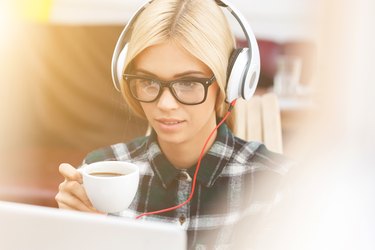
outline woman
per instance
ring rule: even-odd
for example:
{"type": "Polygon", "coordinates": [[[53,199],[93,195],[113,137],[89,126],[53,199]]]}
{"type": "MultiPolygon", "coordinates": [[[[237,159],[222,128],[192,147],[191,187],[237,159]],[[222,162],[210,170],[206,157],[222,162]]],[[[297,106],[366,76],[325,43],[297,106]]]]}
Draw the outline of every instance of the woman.
{"type": "MultiPolygon", "coordinates": [[[[135,113],[147,119],[153,130],[150,136],[139,138],[127,143],[121,143],[94,151],[85,158],[84,162],[89,163],[102,160],[122,160],[131,161],[141,167],[141,178],[138,192],[130,208],[133,214],[118,213],[122,216],[134,216],[175,206],[188,200],[197,163],[203,146],[212,131],[213,135],[207,144],[197,177],[195,192],[191,200],[178,208],[159,214],[143,216],[142,218],[176,223],[188,231],[188,248],[226,248],[230,247],[236,234],[234,229],[245,216],[259,215],[259,207],[273,202],[275,192],[270,191],[268,195],[261,195],[257,177],[269,176],[278,177],[284,170],[284,161],[281,156],[270,152],[261,144],[254,142],[246,142],[235,137],[231,132],[232,124],[229,118],[218,130],[214,130],[217,124],[225,115],[229,106],[225,101],[225,90],[229,57],[235,47],[233,36],[223,13],[219,6],[212,0],[155,0],[144,10],[135,22],[130,40],[124,67],[124,79],[121,83],[122,93],[126,101],[135,113]]],[[[90,203],[81,184],[81,175],[69,164],[60,164],[60,172],[65,178],[56,197],[59,207],[90,212],[97,212],[90,203]]]]}

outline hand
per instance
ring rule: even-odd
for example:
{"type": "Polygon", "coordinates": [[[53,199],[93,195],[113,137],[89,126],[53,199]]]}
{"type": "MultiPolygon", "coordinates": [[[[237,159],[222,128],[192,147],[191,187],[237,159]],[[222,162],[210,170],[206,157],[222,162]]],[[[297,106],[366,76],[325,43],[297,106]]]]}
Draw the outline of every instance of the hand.
{"type": "Polygon", "coordinates": [[[65,180],[59,186],[59,191],[55,197],[56,202],[57,201],[59,208],[74,210],[89,212],[100,213],[92,205],[88,198],[84,188],[82,185],[82,177],[81,173],[72,166],[66,163],[62,163],[59,167],[60,174],[64,176],[65,180]]]}

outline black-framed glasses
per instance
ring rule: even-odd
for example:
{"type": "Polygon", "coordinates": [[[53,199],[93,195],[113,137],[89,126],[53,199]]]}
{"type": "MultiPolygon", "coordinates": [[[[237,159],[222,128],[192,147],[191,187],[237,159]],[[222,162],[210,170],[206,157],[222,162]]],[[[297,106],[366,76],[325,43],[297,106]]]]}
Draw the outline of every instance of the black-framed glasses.
{"type": "Polygon", "coordinates": [[[195,105],[203,103],[206,99],[207,95],[207,91],[209,87],[213,83],[215,79],[214,75],[210,78],[188,78],[178,79],[171,81],[164,81],[144,76],[140,76],[128,74],[123,75],[125,81],[129,84],[129,86],[132,96],[137,100],[141,102],[146,102],[148,103],[153,102],[161,96],[163,88],[168,88],[176,100],[183,104],[188,105],[195,105]]]}

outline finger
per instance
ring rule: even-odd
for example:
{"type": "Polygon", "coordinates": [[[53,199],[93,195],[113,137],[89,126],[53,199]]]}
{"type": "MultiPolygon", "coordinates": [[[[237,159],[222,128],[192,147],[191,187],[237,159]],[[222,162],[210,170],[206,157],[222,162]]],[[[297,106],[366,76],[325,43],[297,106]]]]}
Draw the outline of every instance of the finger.
{"type": "Polygon", "coordinates": [[[87,212],[96,212],[96,209],[92,208],[87,206],[76,197],[71,195],[64,195],[64,194],[60,192],[56,195],[55,200],[57,201],[59,208],[67,209],[71,210],[75,210],[87,212]]]}
{"type": "Polygon", "coordinates": [[[59,185],[59,191],[64,194],[64,193],[75,196],[78,199],[82,202],[88,207],[93,207],[89,199],[83,186],[77,182],[75,181],[67,181],[68,180],[65,181],[59,185]]]}
{"type": "Polygon", "coordinates": [[[58,202],[58,207],[61,209],[72,210],[77,211],[71,207],[70,207],[64,203],[60,202],[58,202]]]}
{"type": "Polygon", "coordinates": [[[91,208],[87,208],[90,210],[83,210],[77,209],[66,204],[61,202],[58,202],[58,206],[60,209],[64,209],[69,210],[78,211],[94,213],[103,215],[107,215],[107,213],[99,211],[94,208],[90,209],[91,208]]]}
{"type": "Polygon", "coordinates": [[[61,174],[66,178],[64,179],[76,181],[80,183],[82,183],[82,176],[79,172],[79,171],[69,164],[65,163],[61,163],[63,164],[60,164],[59,169],[60,174],[61,174]]]}

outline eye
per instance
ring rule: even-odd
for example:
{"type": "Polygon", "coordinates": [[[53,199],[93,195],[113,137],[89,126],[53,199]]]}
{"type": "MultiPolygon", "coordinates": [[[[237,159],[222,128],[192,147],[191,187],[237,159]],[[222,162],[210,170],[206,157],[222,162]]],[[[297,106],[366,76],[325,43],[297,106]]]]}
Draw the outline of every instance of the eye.
{"type": "Polygon", "coordinates": [[[158,94],[160,87],[156,80],[149,79],[145,79],[141,78],[143,79],[138,79],[137,86],[139,96],[140,95],[142,95],[153,96],[158,94]]]}
{"type": "Polygon", "coordinates": [[[158,84],[155,80],[151,79],[140,78],[142,79],[138,79],[137,82],[138,85],[143,88],[152,87],[157,86],[155,85],[159,85],[158,84]]]}
{"type": "Polygon", "coordinates": [[[201,83],[193,81],[182,81],[175,84],[175,86],[179,88],[190,89],[191,89],[191,90],[201,86],[201,83]]]}

